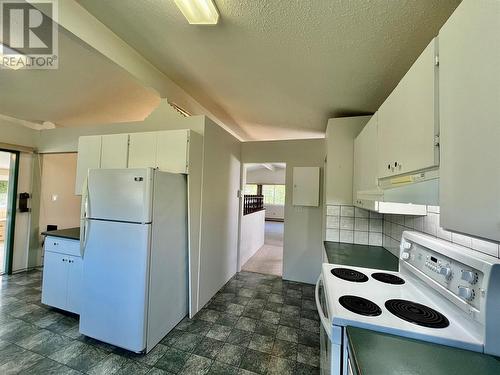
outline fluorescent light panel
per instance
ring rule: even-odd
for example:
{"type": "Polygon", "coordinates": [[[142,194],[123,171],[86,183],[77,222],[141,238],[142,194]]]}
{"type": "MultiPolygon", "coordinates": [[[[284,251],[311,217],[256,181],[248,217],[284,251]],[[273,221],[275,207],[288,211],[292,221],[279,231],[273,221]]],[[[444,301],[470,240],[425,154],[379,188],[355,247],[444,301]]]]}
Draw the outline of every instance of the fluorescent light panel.
{"type": "Polygon", "coordinates": [[[200,25],[213,25],[218,24],[219,14],[212,0],[175,0],[176,5],[181,11],[185,18],[188,20],[189,24],[200,25]]]}

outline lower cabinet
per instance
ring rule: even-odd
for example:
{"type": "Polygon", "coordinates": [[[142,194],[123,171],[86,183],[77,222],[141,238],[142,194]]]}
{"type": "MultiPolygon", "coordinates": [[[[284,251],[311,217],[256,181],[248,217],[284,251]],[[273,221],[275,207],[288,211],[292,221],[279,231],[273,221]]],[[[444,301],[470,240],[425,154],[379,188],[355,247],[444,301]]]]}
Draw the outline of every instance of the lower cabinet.
{"type": "Polygon", "coordinates": [[[54,307],[71,312],[79,314],[80,310],[82,281],[82,257],[47,251],[46,250],[44,258],[44,266],[42,288],[42,303],[54,307]]]}

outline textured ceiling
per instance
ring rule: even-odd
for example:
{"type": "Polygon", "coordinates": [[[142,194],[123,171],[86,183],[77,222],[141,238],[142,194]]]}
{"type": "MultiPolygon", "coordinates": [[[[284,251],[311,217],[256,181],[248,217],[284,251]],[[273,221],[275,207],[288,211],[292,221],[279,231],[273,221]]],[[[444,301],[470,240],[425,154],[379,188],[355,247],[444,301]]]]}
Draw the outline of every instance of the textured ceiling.
{"type": "Polygon", "coordinates": [[[9,89],[0,89],[0,113],[15,118],[37,122],[49,121],[65,127],[101,123],[143,120],[159,103],[160,99],[157,93],[144,87],[127,72],[60,27],[59,36],[59,70],[20,70],[0,69],[0,87],[9,89]]]}
{"type": "Polygon", "coordinates": [[[215,26],[193,26],[188,24],[173,2],[169,0],[77,0],[90,12],[205,106],[217,106],[228,113],[239,124],[235,131],[246,139],[277,139],[322,136],[329,117],[372,113],[376,110],[457,6],[461,0],[214,0],[221,14],[220,23],[215,26]]]}

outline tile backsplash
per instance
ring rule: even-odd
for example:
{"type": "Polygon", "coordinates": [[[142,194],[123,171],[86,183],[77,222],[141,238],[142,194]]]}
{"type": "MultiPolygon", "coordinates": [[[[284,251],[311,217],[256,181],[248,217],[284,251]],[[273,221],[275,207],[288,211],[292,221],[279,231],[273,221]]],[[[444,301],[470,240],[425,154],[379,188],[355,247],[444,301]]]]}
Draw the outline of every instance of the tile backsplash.
{"type": "Polygon", "coordinates": [[[499,257],[500,248],[498,242],[492,242],[465,235],[448,231],[444,229],[440,226],[440,212],[438,206],[427,206],[427,216],[413,216],[389,214],[384,214],[383,227],[383,247],[390,251],[395,255],[399,255],[399,248],[402,232],[405,230],[410,230],[422,232],[435,237],[467,247],[480,252],[497,257],[499,257]]]}
{"type": "Polygon", "coordinates": [[[326,228],[326,241],[349,243],[380,246],[383,244],[383,215],[352,206],[327,205],[326,228]]]}
{"type": "Polygon", "coordinates": [[[454,243],[458,244],[495,257],[500,257],[500,243],[488,241],[465,235],[448,231],[440,227],[440,206],[427,206],[427,216],[414,216],[390,214],[383,215],[352,206],[336,205],[327,205],[326,214],[326,241],[382,246],[399,257],[399,246],[403,230],[417,231],[454,243]]]}

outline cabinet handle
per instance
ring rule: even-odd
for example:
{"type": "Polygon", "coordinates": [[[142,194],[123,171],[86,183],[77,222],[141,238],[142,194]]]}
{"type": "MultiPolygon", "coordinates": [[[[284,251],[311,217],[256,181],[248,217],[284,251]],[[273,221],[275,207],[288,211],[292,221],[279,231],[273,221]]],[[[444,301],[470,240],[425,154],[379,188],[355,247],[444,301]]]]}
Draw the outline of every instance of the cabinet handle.
{"type": "Polygon", "coordinates": [[[62,261],[65,262],[67,260],[63,258],[62,261]]]}

